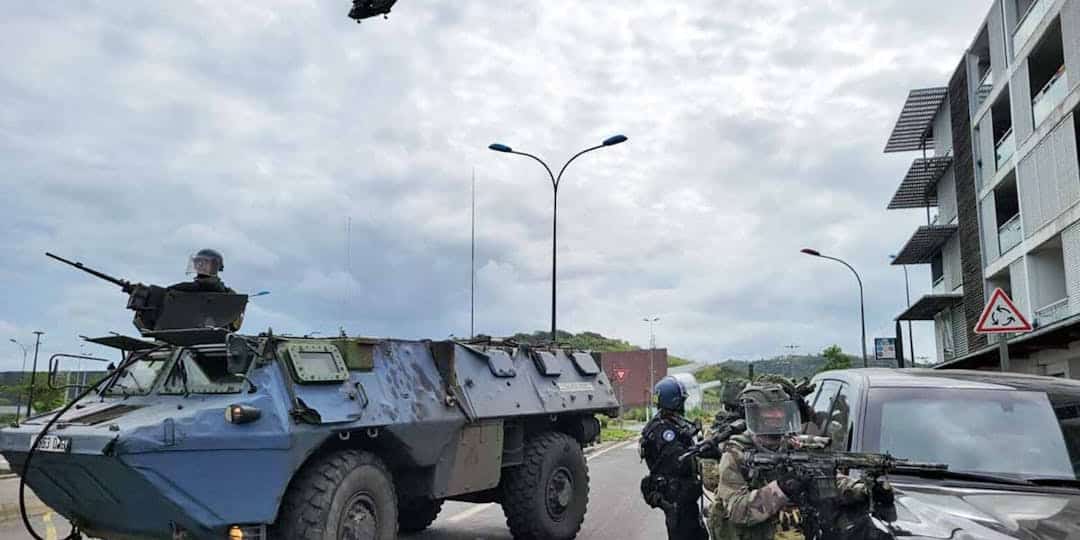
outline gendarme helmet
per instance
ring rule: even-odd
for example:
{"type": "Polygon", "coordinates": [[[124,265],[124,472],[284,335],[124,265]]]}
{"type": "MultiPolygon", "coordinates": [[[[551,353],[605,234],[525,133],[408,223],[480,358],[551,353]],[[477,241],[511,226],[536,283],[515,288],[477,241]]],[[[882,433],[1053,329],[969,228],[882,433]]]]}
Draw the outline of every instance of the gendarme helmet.
{"type": "Polygon", "coordinates": [[[676,411],[681,411],[687,398],[688,393],[684,385],[674,377],[666,376],[657,383],[654,389],[654,393],[657,407],[661,409],[676,411]]]}
{"type": "Polygon", "coordinates": [[[756,435],[783,435],[799,432],[801,421],[798,406],[791,398],[781,385],[774,382],[756,381],[747,385],[739,395],[739,399],[745,410],[748,431],[756,435]]]}
{"type": "Polygon", "coordinates": [[[224,269],[223,258],[220,252],[212,249],[201,249],[190,257],[187,273],[191,274],[215,276],[224,269]]]}

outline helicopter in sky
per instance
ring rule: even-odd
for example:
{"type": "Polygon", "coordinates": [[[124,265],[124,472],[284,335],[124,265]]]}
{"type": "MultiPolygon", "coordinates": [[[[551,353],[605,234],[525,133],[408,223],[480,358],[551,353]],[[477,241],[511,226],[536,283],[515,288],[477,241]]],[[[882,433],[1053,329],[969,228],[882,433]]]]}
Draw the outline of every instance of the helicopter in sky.
{"type": "Polygon", "coordinates": [[[362,20],[380,15],[386,16],[391,10],[397,0],[353,0],[353,6],[349,12],[348,16],[358,22],[362,22],[362,20]]]}

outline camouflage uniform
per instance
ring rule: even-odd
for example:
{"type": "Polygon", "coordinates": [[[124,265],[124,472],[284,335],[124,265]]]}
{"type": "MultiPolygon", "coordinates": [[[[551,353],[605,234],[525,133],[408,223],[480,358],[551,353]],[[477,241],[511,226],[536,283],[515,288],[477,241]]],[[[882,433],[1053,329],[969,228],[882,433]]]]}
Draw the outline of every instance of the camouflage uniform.
{"type": "MultiPolygon", "coordinates": [[[[749,435],[740,435],[731,438],[726,446],[718,468],[719,483],[716,490],[716,499],[711,508],[707,524],[713,540],[762,540],[803,538],[801,534],[794,532],[777,533],[782,512],[789,516],[792,527],[797,523],[793,504],[783,492],[775,480],[769,481],[757,478],[752,481],[747,479],[750,475],[743,460],[744,452],[755,445],[749,435]]],[[[843,517],[850,523],[868,521],[867,507],[868,494],[863,482],[838,474],[837,481],[841,509],[847,509],[843,517]]],[[[872,538],[860,532],[851,538],[872,538]]],[[[869,523],[860,523],[861,528],[869,523]]]]}

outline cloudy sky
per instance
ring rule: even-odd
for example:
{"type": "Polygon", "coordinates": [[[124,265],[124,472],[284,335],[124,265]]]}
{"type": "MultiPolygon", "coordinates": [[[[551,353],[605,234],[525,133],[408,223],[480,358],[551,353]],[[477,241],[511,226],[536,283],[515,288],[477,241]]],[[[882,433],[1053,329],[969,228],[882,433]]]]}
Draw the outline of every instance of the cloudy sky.
{"type": "MultiPolygon", "coordinates": [[[[633,2],[401,0],[390,17],[356,24],[347,18],[348,0],[199,1],[195,2],[14,3],[0,22],[0,188],[3,301],[0,305],[0,369],[18,369],[22,354],[9,338],[32,344],[34,329],[45,330],[42,352],[79,351],[77,335],[134,331],[119,290],[43,257],[50,250],[136,281],[165,284],[183,280],[187,254],[206,246],[225,252],[228,285],[242,291],[273,291],[252,301],[245,331],[318,332],[419,338],[469,334],[469,174],[477,177],[477,331],[494,335],[548,328],[552,191],[544,170],[529,159],[485,150],[495,140],[540,155],[556,167],[576,151],[620,132],[630,142],[584,156],[568,169],[559,196],[560,329],[596,331],[646,345],[645,314],[660,316],[657,343],[701,361],[772,356],[794,343],[805,353],[834,343],[858,351],[858,303],[853,277],[841,266],[797,253],[806,245],[851,261],[864,275],[869,336],[892,334],[892,319],[904,306],[903,272],[887,263],[924,217],[919,211],[885,212],[885,206],[914,156],[880,152],[909,88],[945,84],[989,7],[988,0],[813,0],[794,10],[789,0],[633,2]]],[[[927,267],[912,270],[913,297],[930,288],[927,267]]],[[[933,356],[931,329],[916,328],[918,354],[933,356]]]]}

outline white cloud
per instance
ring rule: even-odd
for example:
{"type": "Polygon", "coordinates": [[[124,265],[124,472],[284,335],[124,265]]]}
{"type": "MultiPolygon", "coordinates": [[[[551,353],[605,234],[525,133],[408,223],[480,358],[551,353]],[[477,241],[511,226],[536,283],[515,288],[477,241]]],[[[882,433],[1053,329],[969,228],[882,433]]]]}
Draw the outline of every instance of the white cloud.
{"type": "MultiPolygon", "coordinates": [[[[0,28],[5,69],[0,75],[0,185],[8,195],[0,204],[9,224],[0,234],[10,256],[0,261],[0,275],[11,286],[0,313],[18,332],[42,324],[56,348],[72,345],[76,333],[131,329],[114,290],[41,257],[48,248],[131,279],[162,284],[182,279],[183,260],[194,248],[217,247],[226,253],[228,283],[239,290],[270,289],[247,316],[248,330],[333,331],[340,325],[368,334],[424,338],[466,333],[468,321],[468,177],[478,168],[479,329],[499,333],[548,327],[551,192],[545,172],[534,162],[485,150],[495,140],[549,158],[555,167],[576,151],[619,131],[631,136],[629,143],[584,156],[568,168],[559,196],[560,326],[572,330],[595,330],[644,343],[643,314],[662,314],[661,341],[677,353],[709,359],[774,355],[790,342],[812,351],[834,342],[858,349],[853,279],[840,267],[797,255],[806,244],[848,259],[864,273],[869,328],[886,333],[903,304],[900,270],[886,264],[921,217],[882,210],[911,158],[879,153],[909,87],[944,84],[989,5],[984,1],[813,2],[794,9],[790,2],[658,3],[511,2],[495,10],[483,3],[401,2],[389,19],[355,25],[345,17],[349,3],[284,1],[138,5],[99,3],[78,12],[41,3],[10,8],[0,28]],[[352,218],[351,244],[346,247],[345,222],[352,218]]],[[[915,336],[921,352],[932,352],[932,337],[925,327],[915,336]]],[[[916,293],[929,287],[921,269],[912,277],[916,293]]]]}

